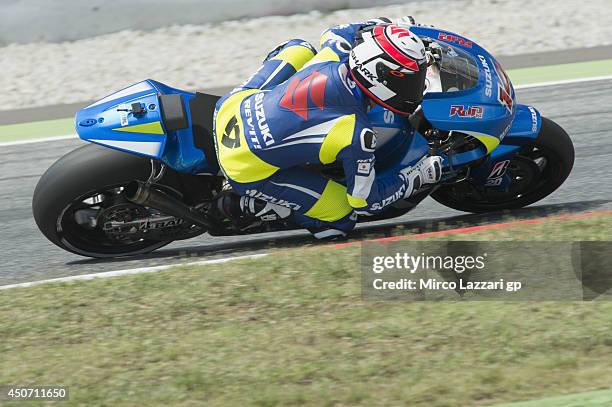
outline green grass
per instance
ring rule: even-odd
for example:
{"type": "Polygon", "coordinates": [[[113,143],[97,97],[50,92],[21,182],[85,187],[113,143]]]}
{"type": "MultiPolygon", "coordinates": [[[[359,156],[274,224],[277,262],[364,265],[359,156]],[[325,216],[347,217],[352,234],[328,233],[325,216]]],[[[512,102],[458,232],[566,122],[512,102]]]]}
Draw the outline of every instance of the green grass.
{"type": "Polygon", "coordinates": [[[0,126],[0,142],[6,142],[60,136],[76,134],[73,117],[68,119],[60,119],[34,122],[19,124],[4,125],[0,126]]]}
{"type": "Polygon", "coordinates": [[[508,74],[514,86],[534,83],[585,78],[592,77],[612,75],[612,58],[606,60],[582,62],[548,66],[516,69],[512,70],[508,70],[508,74]]]}
{"type": "MultiPolygon", "coordinates": [[[[159,273],[49,285],[3,291],[0,296],[0,384],[52,384],[69,386],[71,400],[61,405],[114,406],[390,406],[477,406],[612,388],[612,304],[603,302],[542,302],[520,303],[486,302],[450,303],[363,302],[360,296],[359,249],[358,245],[343,248],[323,247],[281,251],[262,259],[201,267],[187,267],[159,273]]],[[[612,218],[603,216],[569,221],[553,221],[535,225],[519,225],[503,231],[489,231],[451,238],[515,240],[519,237],[566,240],[610,237],[612,218]]]]}
{"type": "MultiPolygon", "coordinates": [[[[612,240],[612,216],[604,215],[566,220],[547,220],[541,223],[527,224],[520,224],[502,229],[480,231],[467,234],[452,234],[427,237],[431,240],[459,240],[500,241],[528,240],[533,241],[603,241],[612,240]]],[[[502,222],[511,222],[515,220],[510,215],[502,222]]],[[[396,228],[399,235],[407,232],[396,228]]],[[[469,227],[469,224],[454,226],[452,227],[469,227]]],[[[446,227],[442,222],[440,228],[446,227]]]]}
{"type": "Polygon", "coordinates": [[[612,390],[604,390],[602,391],[598,391],[565,396],[555,397],[545,399],[498,405],[494,407],[587,407],[607,407],[612,406],[612,390]]]}

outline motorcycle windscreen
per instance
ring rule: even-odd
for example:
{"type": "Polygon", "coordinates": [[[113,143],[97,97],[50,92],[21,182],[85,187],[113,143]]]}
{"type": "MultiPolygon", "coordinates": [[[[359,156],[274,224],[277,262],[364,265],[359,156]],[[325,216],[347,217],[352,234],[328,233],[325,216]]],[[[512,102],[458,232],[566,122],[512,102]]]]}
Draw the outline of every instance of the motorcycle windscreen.
{"type": "Polygon", "coordinates": [[[440,83],[442,92],[446,92],[461,91],[471,89],[477,86],[479,78],[479,68],[472,56],[458,48],[441,42],[437,42],[441,46],[439,51],[440,59],[438,64],[440,83]]]}

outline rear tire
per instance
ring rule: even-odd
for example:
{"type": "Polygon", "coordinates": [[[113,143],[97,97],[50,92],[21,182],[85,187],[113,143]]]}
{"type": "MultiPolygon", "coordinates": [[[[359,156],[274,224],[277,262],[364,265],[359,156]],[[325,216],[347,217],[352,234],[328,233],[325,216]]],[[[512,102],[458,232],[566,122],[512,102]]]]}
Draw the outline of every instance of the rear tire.
{"type": "MultiPolygon", "coordinates": [[[[80,199],[107,188],[123,186],[134,180],[146,181],[150,173],[150,161],[146,158],[102,147],[93,144],[89,144],[70,152],[62,157],[49,168],[40,179],[35,189],[32,204],[34,218],[41,232],[52,242],[63,249],[83,256],[104,258],[148,253],[173,241],[143,240],[124,245],[113,245],[98,243],[93,239],[87,240],[81,237],[86,235],[76,228],[65,215],[72,204],[80,199]]],[[[171,188],[177,188],[178,183],[174,174],[170,173],[162,179],[161,183],[171,188]]]]}
{"type": "Polygon", "coordinates": [[[557,124],[548,118],[542,117],[542,126],[537,138],[534,142],[523,147],[515,160],[515,165],[529,166],[528,161],[538,154],[546,158],[546,166],[521,191],[509,191],[506,196],[499,194],[493,199],[488,199],[473,193],[477,190],[468,180],[454,185],[440,187],[431,195],[436,201],[450,208],[466,212],[481,213],[501,210],[521,208],[539,201],[552,193],[567,179],[573,167],[575,157],[573,144],[568,134],[557,124]]]}

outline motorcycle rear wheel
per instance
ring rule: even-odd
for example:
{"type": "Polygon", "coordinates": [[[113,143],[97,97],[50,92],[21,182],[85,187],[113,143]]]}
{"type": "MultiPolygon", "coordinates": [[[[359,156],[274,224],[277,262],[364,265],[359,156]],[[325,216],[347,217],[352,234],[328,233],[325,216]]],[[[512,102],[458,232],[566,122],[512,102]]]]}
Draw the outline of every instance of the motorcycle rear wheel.
{"type": "MultiPolygon", "coordinates": [[[[147,211],[148,209],[128,202],[123,198],[121,192],[128,183],[134,180],[144,181],[149,177],[151,166],[147,158],[102,147],[92,144],[88,144],[65,155],[50,167],[42,176],[35,189],[32,202],[32,208],[35,221],[41,232],[53,243],[63,249],[73,253],[89,257],[102,258],[137,255],[147,253],[169,244],[173,240],[141,239],[110,239],[98,225],[87,226],[86,222],[78,221],[80,212],[107,210],[113,204],[116,211],[147,211]]],[[[171,191],[180,192],[180,183],[174,174],[168,173],[160,182],[171,191]]]]}

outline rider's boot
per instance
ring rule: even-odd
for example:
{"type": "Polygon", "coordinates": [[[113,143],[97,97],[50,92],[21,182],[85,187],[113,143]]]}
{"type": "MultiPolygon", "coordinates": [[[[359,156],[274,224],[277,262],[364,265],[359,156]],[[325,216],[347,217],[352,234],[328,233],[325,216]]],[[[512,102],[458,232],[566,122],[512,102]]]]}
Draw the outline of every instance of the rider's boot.
{"type": "Polygon", "coordinates": [[[291,210],[285,207],[253,198],[248,196],[240,196],[231,191],[222,191],[217,198],[216,203],[216,210],[229,219],[241,229],[247,228],[256,221],[272,222],[288,218],[291,214],[291,210]]]}
{"type": "Polygon", "coordinates": [[[345,241],[347,238],[347,233],[341,230],[333,228],[327,227],[320,228],[309,228],[307,229],[312,235],[315,239],[323,241],[345,241]]]}

